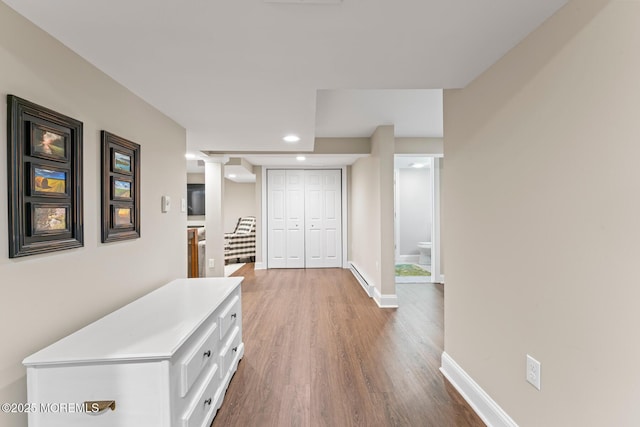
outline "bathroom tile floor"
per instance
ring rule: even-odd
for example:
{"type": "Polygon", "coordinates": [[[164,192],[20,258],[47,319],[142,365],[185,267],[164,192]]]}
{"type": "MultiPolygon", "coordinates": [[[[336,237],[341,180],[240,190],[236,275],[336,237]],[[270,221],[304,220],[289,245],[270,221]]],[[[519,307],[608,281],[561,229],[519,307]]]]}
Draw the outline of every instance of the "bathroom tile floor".
{"type": "MultiPolygon", "coordinates": [[[[424,275],[405,275],[401,276],[395,276],[395,283],[431,283],[433,280],[433,276],[429,275],[428,276],[424,275]]],[[[401,263],[407,265],[405,264],[413,265],[429,272],[431,272],[431,265],[424,265],[413,263],[401,263]]],[[[400,265],[399,263],[395,265],[400,265]]]]}

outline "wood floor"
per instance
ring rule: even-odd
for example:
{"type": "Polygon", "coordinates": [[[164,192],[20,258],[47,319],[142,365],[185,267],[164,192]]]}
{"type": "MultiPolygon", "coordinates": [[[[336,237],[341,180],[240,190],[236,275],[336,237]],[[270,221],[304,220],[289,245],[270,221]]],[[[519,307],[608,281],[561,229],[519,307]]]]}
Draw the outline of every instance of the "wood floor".
{"type": "Polygon", "coordinates": [[[211,427],[246,426],[346,426],[485,426],[439,371],[440,359],[443,348],[443,286],[430,284],[402,284],[397,286],[400,309],[381,309],[368,297],[349,271],[342,269],[276,270],[253,271],[253,264],[248,264],[233,275],[246,276],[242,286],[244,356],[230,385],[223,403],[211,427]]]}

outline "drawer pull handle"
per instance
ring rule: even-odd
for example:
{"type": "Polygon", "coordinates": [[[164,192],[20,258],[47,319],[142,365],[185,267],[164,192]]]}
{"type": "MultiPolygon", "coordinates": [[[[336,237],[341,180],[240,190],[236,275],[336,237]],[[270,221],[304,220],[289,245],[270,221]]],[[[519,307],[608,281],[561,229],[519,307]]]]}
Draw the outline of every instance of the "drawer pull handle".
{"type": "Polygon", "coordinates": [[[206,350],[208,351],[204,352],[203,356],[208,357],[212,356],[211,355],[211,351],[210,350],[206,350]]]}
{"type": "Polygon", "coordinates": [[[84,407],[86,412],[92,414],[98,414],[110,409],[115,412],[116,406],[116,401],[112,400],[108,400],[106,401],[84,401],[84,407]]]}
{"type": "Polygon", "coordinates": [[[237,346],[232,349],[232,350],[234,353],[237,352],[238,347],[237,346]]]}
{"type": "Polygon", "coordinates": [[[205,403],[203,404],[207,405],[211,405],[212,401],[212,400],[213,399],[209,398],[203,402],[205,403]]]}
{"type": "Polygon", "coordinates": [[[237,315],[238,314],[234,313],[229,317],[234,318],[238,317],[237,316],[237,315]]]}

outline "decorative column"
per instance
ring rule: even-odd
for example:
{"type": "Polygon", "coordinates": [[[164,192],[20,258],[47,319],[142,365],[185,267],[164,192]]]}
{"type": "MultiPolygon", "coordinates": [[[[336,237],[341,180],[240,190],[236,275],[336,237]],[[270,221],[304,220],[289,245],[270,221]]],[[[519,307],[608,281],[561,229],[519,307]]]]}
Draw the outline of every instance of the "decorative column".
{"type": "Polygon", "coordinates": [[[224,277],[224,218],[223,214],[224,178],[224,165],[228,160],[228,156],[210,156],[204,159],[205,163],[205,220],[206,238],[205,269],[206,277],[224,277]]]}

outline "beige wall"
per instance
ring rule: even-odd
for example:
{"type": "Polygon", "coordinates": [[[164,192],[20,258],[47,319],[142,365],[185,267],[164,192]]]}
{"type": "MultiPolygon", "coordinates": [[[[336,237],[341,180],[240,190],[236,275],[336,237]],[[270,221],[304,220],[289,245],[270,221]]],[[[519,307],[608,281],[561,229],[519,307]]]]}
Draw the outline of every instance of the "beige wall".
{"type": "Polygon", "coordinates": [[[256,195],[255,191],[256,187],[256,183],[238,183],[225,179],[224,202],[224,228],[225,232],[232,232],[236,227],[239,217],[246,216],[256,216],[256,195]]]}
{"type": "Polygon", "coordinates": [[[381,286],[380,290],[382,295],[395,295],[395,237],[394,214],[395,209],[394,202],[394,159],[395,147],[394,126],[379,126],[371,137],[372,151],[379,162],[379,170],[380,214],[378,226],[380,230],[380,254],[381,286]]]}
{"type": "MultiPolygon", "coordinates": [[[[28,355],[175,278],[186,276],[186,215],[180,212],[178,202],[168,214],[160,213],[161,195],[170,195],[175,201],[185,196],[186,172],[184,158],[186,134],[185,130],[100,72],[0,2],[0,117],[6,117],[6,94],[14,94],[84,122],[84,248],[9,260],[6,231],[0,233],[0,333],[2,337],[0,356],[0,402],[26,402],[26,378],[21,362],[28,355]],[[109,244],[100,244],[100,133],[104,129],[141,144],[141,239],[109,244]]],[[[7,220],[6,119],[1,119],[0,128],[0,225],[6,230],[7,220]]],[[[27,426],[27,416],[0,413],[0,425],[4,427],[27,426]]]]}
{"type": "Polygon", "coordinates": [[[372,145],[371,155],[355,162],[351,168],[349,198],[349,256],[365,279],[383,295],[395,294],[394,251],[393,194],[393,153],[394,147],[393,126],[380,126],[371,137],[372,145]]]}
{"type": "Polygon", "coordinates": [[[379,288],[381,282],[379,269],[380,255],[380,236],[379,232],[380,218],[379,163],[377,158],[372,155],[356,161],[351,167],[349,202],[349,252],[350,259],[369,284],[379,288]]]}
{"type": "Polygon", "coordinates": [[[188,173],[187,176],[187,183],[190,184],[204,184],[205,182],[205,174],[203,173],[188,173]]]}
{"type": "Polygon", "coordinates": [[[410,138],[406,137],[402,138],[395,138],[395,154],[437,154],[441,155],[443,152],[443,138],[410,138]]]}
{"type": "Polygon", "coordinates": [[[640,342],[636,333],[640,322],[638,272],[640,232],[640,55],[640,2],[634,1],[574,0],[464,90],[445,91],[445,230],[447,262],[445,312],[445,350],[521,426],[640,426],[640,342]],[[541,361],[542,391],[537,391],[525,381],[525,353],[541,361]]]}

